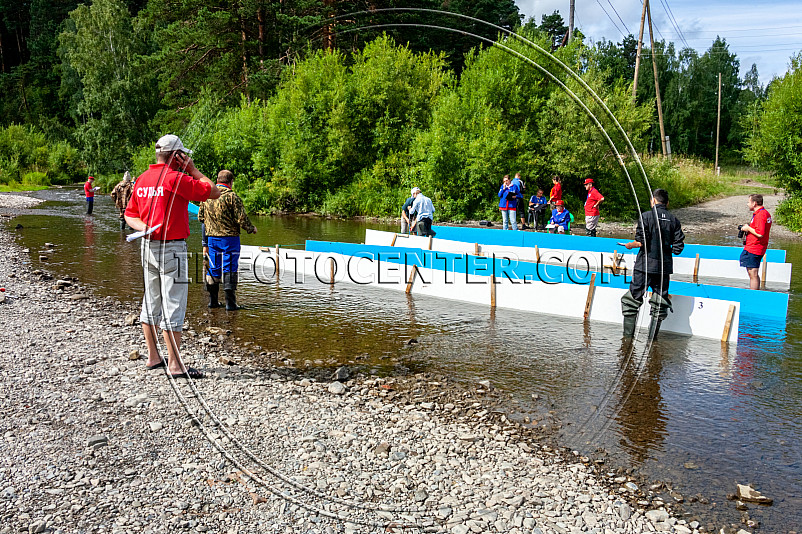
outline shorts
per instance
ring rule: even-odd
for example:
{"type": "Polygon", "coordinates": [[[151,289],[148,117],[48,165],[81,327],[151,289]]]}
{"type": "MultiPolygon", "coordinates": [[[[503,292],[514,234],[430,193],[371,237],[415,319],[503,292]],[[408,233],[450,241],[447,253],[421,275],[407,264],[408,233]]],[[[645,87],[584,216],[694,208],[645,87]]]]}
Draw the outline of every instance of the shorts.
{"type": "Polygon", "coordinates": [[[589,230],[593,230],[597,228],[598,224],[599,216],[597,215],[595,216],[586,216],[585,223],[586,229],[589,230]]]}
{"type": "Polygon", "coordinates": [[[159,325],[163,330],[181,332],[185,316],[189,284],[186,240],[160,241],[142,239],[141,257],[143,269],[145,290],[140,317],[140,322],[152,325],[159,325]]]}
{"type": "Polygon", "coordinates": [[[749,269],[754,269],[759,268],[763,257],[763,255],[758,255],[750,252],[744,249],[740,256],[740,266],[749,269]]]}

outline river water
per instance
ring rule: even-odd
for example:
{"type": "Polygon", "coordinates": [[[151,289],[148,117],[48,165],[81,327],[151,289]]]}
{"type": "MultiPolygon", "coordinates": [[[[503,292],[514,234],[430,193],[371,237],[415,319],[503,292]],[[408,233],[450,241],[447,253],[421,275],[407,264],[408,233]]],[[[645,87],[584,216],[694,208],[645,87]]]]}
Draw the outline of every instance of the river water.
{"type": "MultiPolygon", "coordinates": [[[[736,483],[750,483],[775,501],[772,507],[749,505],[749,514],[768,532],[786,532],[802,526],[802,288],[799,273],[793,275],[787,326],[751,324],[742,319],[738,347],[722,347],[718,342],[663,334],[648,355],[639,348],[632,353],[621,347],[620,327],[506,310],[491,311],[482,307],[345,284],[335,286],[243,283],[237,296],[249,308],[235,313],[207,309],[202,284],[190,287],[188,323],[221,326],[267,351],[282,351],[298,366],[334,366],[343,362],[381,373],[398,372],[412,366],[451,376],[467,383],[486,379],[510,397],[510,417],[529,417],[539,425],[560,421],[557,440],[583,454],[604,454],[610,466],[632,466],[650,480],[663,482],[685,496],[688,513],[704,525],[738,523],[742,518],[725,496],[736,491],[736,483]],[[691,496],[701,496],[703,503],[687,503],[691,496]],[[420,343],[407,345],[412,337],[420,343]]],[[[29,248],[34,266],[46,241],[58,245],[46,267],[59,275],[74,276],[96,288],[97,294],[131,302],[142,297],[137,245],[126,243],[109,197],[97,197],[94,217],[83,217],[84,201],[77,189],[55,189],[32,194],[48,201],[12,220],[23,245],[29,248]]],[[[382,224],[298,216],[294,217],[252,217],[259,233],[243,236],[243,244],[292,246],[310,239],[363,242],[365,228],[395,229],[382,224]]],[[[802,266],[802,244],[774,241],[771,246],[785,248],[790,262],[802,266]]],[[[711,235],[693,238],[696,243],[738,245],[735,237],[711,235]]],[[[199,224],[191,221],[190,251],[200,252],[199,224]]]]}

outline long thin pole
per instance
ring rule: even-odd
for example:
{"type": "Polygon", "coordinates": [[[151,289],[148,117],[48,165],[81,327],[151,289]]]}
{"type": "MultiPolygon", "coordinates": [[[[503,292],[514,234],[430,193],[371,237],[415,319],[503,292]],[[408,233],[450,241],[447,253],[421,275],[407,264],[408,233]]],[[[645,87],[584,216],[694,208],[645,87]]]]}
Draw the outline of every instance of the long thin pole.
{"type": "Polygon", "coordinates": [[[644,0],[643,5],[639,33],[636,57],[635,69],[632,92],[633,101],[635,101],[638,82],[639,71],[641,58],[641,54],[643,41],[644,27],[646,14],[647,0],[644,0]]]}
{"type": "Polygon", "coordinates": [[[721,104],[721,95],[722,75],[723,74],[719,73],[718,82],[718,104],[717,121],[716,142],[715,161],[715,165],[714,172],[718,175],[718,164],[719,146],[720,126],[721,104]]]}
{"type": "Polygon", "coordinates": [[[660,131],[662,154],[665,158],[667,152],[664,123],[663,120],[662,107],[660,91],[658,79],[658,71],[657,67],[653,35],[651,14],[650,13],[649,0],[643,0],[646,7],[648,20],[650,40],[652,61],[653,66],[655,87],[660,131]]]}
{"type": "Polygon", "coordinates": [[[574,24],[575,4],[575,0],[570,0],[569,7],[569,16],[568,39],[568,43],[570,43],[572,39],[573,35],[574,24]]]}

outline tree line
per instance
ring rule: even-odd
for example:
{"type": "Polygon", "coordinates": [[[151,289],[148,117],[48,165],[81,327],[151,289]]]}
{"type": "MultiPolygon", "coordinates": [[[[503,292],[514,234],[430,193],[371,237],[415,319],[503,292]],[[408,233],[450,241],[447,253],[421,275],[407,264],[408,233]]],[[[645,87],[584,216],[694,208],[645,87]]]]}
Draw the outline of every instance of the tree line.
{"type": "MultiPolygon", "coordinates": [[[[556,82],[589,99],[580,86],[547,58],[527,46],[473,20],[478,18],[524,35],[576,70],[605,100],[642,155],[660,151],[652,69],[641,69],[636,100],[632,101],[636,40],[591,42],[578,31],[570,44],[565,41],[565,23],[558,12],[524,22],[513,0],[402,2],[418,11],[394,10],[400,3],[331,1],[197,0],[95,0],[84,5],[75,0],[0,0],[0,125],[0,181],[66,181],[81,173],[74,163],[80,154],[84,172],[114,174],[140,170],[152,157],[152,141],[164,132],[179,133],[197,148],[198,160],[212,172],[224,167],[232,169],[251,210],[310,210],[339,215],[395,215],[407,187],[417,184],[444,207],[438,211],[451,219],[493,216],[492,194],[501,175],[517,171],[546,186],[552,174],[562,175],[577,198],[583,193],[572,181],[591,175],[605,184],[608,209],[617,216],[631,216],[631,190],[614,155],[594,123],[556,82]],[[19,137],[34,136],[58,149],[62,159],[35,157],[19,137]],[[515,54],[529,58],[557,74],[554,80],[515,54]],[[454,16],[433,13],[445,6],[454,16]]],[[[642,62],[656,57],[666,126],[674,154],[711,159],[715,148],[718,72],[722,73],[721,153],[728,162],[752,161],[771,168],[752,142],[775,83],[761,87],[755,65],[741,77],[739,60],[721,37],[703,54],[662,41],[643,49],[642,62]]],[[[658,181],[679,181],[676,168],[655,159],[648,169],[658,181]]],[[[591,112],[603,111],[592,102],[591,112]]]]}

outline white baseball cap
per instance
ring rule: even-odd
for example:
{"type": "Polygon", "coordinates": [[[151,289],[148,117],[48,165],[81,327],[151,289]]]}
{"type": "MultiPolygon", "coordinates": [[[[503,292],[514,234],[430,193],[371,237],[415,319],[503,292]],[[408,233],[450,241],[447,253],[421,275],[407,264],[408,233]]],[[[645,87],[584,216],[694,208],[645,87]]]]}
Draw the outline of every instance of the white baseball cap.
{"type": "Polygon", "coordinates": [[[416,187],[413,187],[411,190],[411,194],[414,195],[415,193],[419,193],[421,192],[420,188],[416,187]]]}
{"type": "Polygon", "coordinates": [[[168,135],[162,136],[156,143],[155,147],[156,153],[160,153],[177,151],[179,150],[187,154],[192,154],[192,150],[186,148],[178,136],[169,133],[168,135]]]}

